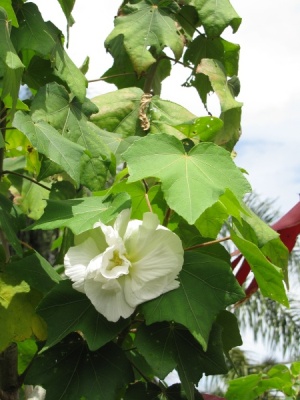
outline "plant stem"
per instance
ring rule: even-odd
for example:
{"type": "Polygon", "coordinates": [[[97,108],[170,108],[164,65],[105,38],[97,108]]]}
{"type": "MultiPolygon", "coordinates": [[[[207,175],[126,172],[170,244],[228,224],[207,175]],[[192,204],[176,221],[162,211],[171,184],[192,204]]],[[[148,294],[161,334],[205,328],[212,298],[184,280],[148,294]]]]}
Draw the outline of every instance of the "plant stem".
{"type": "Polygon", "coordinates": [[[230,240],[232,238],[229,236],[222,238],[207,242],[199,244],[189,247],[183,250],[188,251],[199,248],[212,245],[218,243],[220,243],[224,241],[230,240]]]}
{"type": "Polygon", "coordinates": [[[34,179],[27,176],[13,171],[5,170],[3,172],[2,170],[2,175],[6,174],[10,174],[18,176],[30,181],[35,184],[49,191],[51,190],[50,188],[42,184],[34,179]]]}
{"type": "Polygon", "coordinates": [[[162,226],[163,224],[163,226],[167,226],[169,222],[170,217],[172,212],[172,211],[168,206],[168,208],[165,215],[163,222],[162,226]]]}

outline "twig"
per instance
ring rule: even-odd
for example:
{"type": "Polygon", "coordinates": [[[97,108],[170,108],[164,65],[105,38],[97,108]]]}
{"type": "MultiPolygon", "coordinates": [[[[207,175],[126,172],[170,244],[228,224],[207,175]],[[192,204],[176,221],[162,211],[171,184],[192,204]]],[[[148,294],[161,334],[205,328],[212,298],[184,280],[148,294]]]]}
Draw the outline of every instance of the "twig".
{"type": "Polygon", "coordinates": [[[35,184],[49,191],[51,190],[50,188],[46,186],[35,180],[34,179],[16,172],[7,170],[3,170],[5,171],[2,171],[3,176],[5,174],[10,174],[18,176],[30,181],[35,184]]]}
{"type": "Polygon", "coordinates": [[[218,243],[220,243],[224,241],[230,240],[232,238],[229,236],[222,238],[207,242],[199,244],[189,247],[183,250],[188,251],[199,248],[212,245],[218,243]]]}

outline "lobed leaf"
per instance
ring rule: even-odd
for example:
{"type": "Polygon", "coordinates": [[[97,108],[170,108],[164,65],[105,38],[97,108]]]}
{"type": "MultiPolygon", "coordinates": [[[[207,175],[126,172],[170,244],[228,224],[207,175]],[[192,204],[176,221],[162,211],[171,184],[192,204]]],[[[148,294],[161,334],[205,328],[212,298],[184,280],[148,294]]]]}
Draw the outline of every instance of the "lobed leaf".
{"type": "Polygon", "coordinates": [[[40,385],[47,390],[47,400],[61,400],[65,399],[74,400],[82,399],[89,400],[115,400],[118,396],[120,390],[125,388],[129,382],[133,379],[133,375],[131,367],[122,350],[115,343],[109,343],[100,349],[93,352],[89,351],[84,340],[77,334],[71,334],[66,339],[50,349],[38,355],[35,359],[30,369],[26,375],[25,384],[30,385],[40,385]]]}
{"type": "Polygon", "coordinates": [[[78,331],[82,332],[90,350],[96,350],[115,338],[128,324],[128,320],[121,319],[116,323],[109,322],[106,318],[97,312],[92,304],[86,296],[72,288],[72,283],[68,280],[64,280],[54,287],[50,293],[42,300],[37,309],[38,314],[44,319],[48,327],[48,333],[46,347],[52,347],[72,332],[78,331]]]}
{"type": "Polygon", "coordinates": [[[156,61],[148,47],[153,47],[158,55],[166,46],[170,47],[173,52],[176,59],[179,59],[182,53],[184,42],[177,29],[175,20],[173,18],[173,11],[168,7],[157,1],[150,3],[143,0],[135,4],[130,4],[130,14],[120,16],[115,19],[115,28],[107,38],[105,42],[106,47],[110,52],[111,41],[122,34],[124,38],[124,46],[129,56],[135,71],[140,75],[144,72],[156,61]]]}
{"type": "Polygon", "coordinates": [[[141,309],[148,325],[156,322],[165,321],[174,321],[185,326],[189,330],[202,346],[205,352],[207,350],[209,335],[214,321],[218,313],[229,305],[234,303],[244,297],[244,292],[238,284],[233,275],[229,264],[221,260],[206,254],[191,252],[186,252],[184,265],[179,277],[180,285],[178,289],[169,292],[161,296],[142,305],[141,309]]]}
{"type": "Polygon", "coordinates": [[[227,151],[211,143],[200,143],[186,153],[182,143],[174,137],[164,134],[159,134],[145,137],[133,143],[123,156],[124,160],[127,162],[130,176],[128,181],[133,182],[148,177],[156,177],[162,181],[162,188],[168,205],[192,225],[205,210],[214,204],[227,189],[231,190],[237,198],[241,198],[251,188],[240,171],[235,165],[227,151]]]}

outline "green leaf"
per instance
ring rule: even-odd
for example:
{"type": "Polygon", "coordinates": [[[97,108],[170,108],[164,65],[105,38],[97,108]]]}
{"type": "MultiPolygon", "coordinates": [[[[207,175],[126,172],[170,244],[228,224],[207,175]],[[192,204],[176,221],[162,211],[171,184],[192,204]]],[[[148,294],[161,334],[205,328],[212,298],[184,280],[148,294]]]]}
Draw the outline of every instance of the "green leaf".
{"type": "Polygon", "coordinates": [[[46,122],[42,121],[36,122],[27,114],[21,111],[18,111],[15,116],[13,125],[25,134],[32,144],[38,151],[40,153],[45,155],[52,161],[61,166],[79,186],[80,180],[80,160],[83,154],[84,148],[63,137],[59,132],[46,122]]]}
{"type": "Polygon", "coordinates": [[[11,41],[10,36],[10,26],[6,12],[1,6],[0,8],[0,35],[1,39],[0,44],[0,70],[3,69],[3,79],[2,86],[1,99],[5,105],[11,104],[12,111],[14,112],[17,102],[20,85],[24,66],[19,57],[11,41]]]}
{"type": "Polygon", "coordinates": [[[96,105],[98,107],[99,111],[91,117],[91,121],[100,128],[112,132],[118,133],[125,137],[134,135],[135,136],[139,136],[142,134],[142,130],[140,126],[139,113],[140,104],[143,92],[140,88],[126,88],[117,91],[108,93],[94,98],[92,100],[96,105]]]}
{"type": "Polygon", "coordinates": [[[240,400],[241,393],[243,393],[243,400],[255,400],[260,394],[265,391],[259,388],[259,384],[262,378],[262,374],[252,374],[245,377],[237,378],[233,380],[229,381],[229,387],[226,393],[226,400],[240,400]]]}
{"type": "Polygon", "coordinates": [[[149,50],[149,46],[153,47],[158,55],[162,51],[165,46],[170,47],[173,52],[176,59],[179,59],[182,53],[184,42],[177,29],[176,22],[173,18],[173,11],[159,2],[156,1],[151,3],[143,0],[138,3],[130,5],[131,13],[127,15],[115,18],[115,28],[107,38],[104,44],[109,52],[111,41],[119,35],[124,35],[124,46],[130,58],[135,70],[139,75],[147,70],[155,61],[155,59],[149,50]]]}
{"type": "Polygon", "coordinates": [[[110,197],[98,196],[79,199],[60,201],[56,201],[48,200],[46,209],[42,217],[32,225],[28,229],[53,229],[61,227],[67,227],[71,229],[75,235],[93,228],[94,224],[100,220],[101,221],[106,224],[116,217],[123,209],[130,208],[130,199],[129,195],[125,193],[121,193],[110,197]]]}
{"type": "MultiPolygon", "coordinates": [[[[50,24],[44,21],[36,4],[30,2],[21,5],[17,10],[17,15],[19,22],[19,28],[12,31],[12,40],[16,48],[17,52],[30,49],[35,51],[38,54],[44,56],[49,55],[55,45],[55,39],[53,35],[53,27],[51,30],[50,24]]],[[[57,29],[56,33],[58,33],[57,29]]]]}
{"type": "Polygon", "coordinates": [[[58,0],[59,3],[65,15],[69,26],[72,26],[75,21],[74,20],[71,14],[72,11],[76,0],[58,0]]]}
{"type": "Polygon", "coordinates": [[[159,400],[160,398],[161,392],[160,388],[156,384],[149,382],[144,382],[138,381],[133,384],[129,385],[124,396],[124,400],[159,400]]]}
{"type": "Polygon", "coordinates": [[[231,190],[237,198],[241,198],[246,192],[250,191],[250,186],[240,171],[235,165],[227,151],[211,143],[200,143],[192,148],[188,155],[185,151],[181,141],[172,136],[162,134],[147,136],[137,141],[124,153],[123,158],[127,162],[130,176],[129,183],[148,177],[155,177],[161,179],[163,192],[168,205],[192,225],[205,210],[214,204],[227,189],[231,190]]]}
{"type": "Polygon", "coordinates": [[[116,337],[122,330],[126,328],[128,324],[128,320],[121,319],[116,323],[109,322],[106,318],[97,312],[92,304],[86,296],[72,288],[72,283],[68,279],[57,284],[50,293],[42,300],[37,309],[38,314],[42,316],[48,326],[48,334],[46,347],[51,347],[59,342],[71,332],[79,331],[83,333],[90,350],[95,351],[116,337]]]}
{"type": "Polygon", "coordinates": [[[43,187],[39,186],[34,182],[28,180],[14,175],[9,175],[12,185],[10,188],[10,192],[14,197],[14,201],[24,213],[30,218],[36,220],[40,218],[43,213],[46,206],[46,201],[49,197],[50,192],[50,184],[43,181],[43,185],[48,186],[49,190],[48,190],[43,187]]]}
{"type": "Polygon", "coordinates": [[[34,289],[45,294],[49,292],[61,279],[59,274],[57,274],[53,267],[41,256],[37,252],[33,253],[29,253],[23,258],[17,261],[12,261],[8,266],[7,273],[10,274],[11,273],[16,276],[21,280],[25,281],[34,289]]]}
{"type": "Polygon", "coordinates": [[[121,159],[122,155],[133,142],[140,138],[137,136],[132,136],[126,137],[124,138],[121,134],[110,132],[104,131],[106,130],[101,130],[101,138],[102,140],[108,147],[115,156],[117,165],[121,163],[121,159]]]}
{"type": "Polygon", "coordinates": [[[238,67],[240,46],[236,44],[227,41],[221,38],[209,38],[203,35],[199,35],[190,43],[184,55],[184,63],[190,63],[196,67],[200,63],[202,59],[208,58],[217,60],[221,62],[228,76],[238,75],[238,67]]]}
{"type": "Polygon", "coordinates": [[[263,295],[272,299],[288,307],[289,304],[283,282],[283,275],[282,270],[270,262],[256,245],[250,241],[238,236],[232,229],[230,232],[232,240],[245,257],[249,264],[263,295]]]}
{"type": "Polygon", "coordinates": [[[187,327],[189,330],[202,346],[205,352],[207,349],[209,336],[212,325],[218,313],[229,305],[234,303],[244,297],[244,293],[232,273],[230,265],[224,261],[208,255],[194,252],[187,252],[185,255],[185,260],[183,268],[179,276],[180,285],[178,289],[169,292],[161,296],[142,305],[141,308],[148,325],[156,322],[165,321],[174,321],[187,327]]]}
{"type": "Polygon", "coordinates": [[[41,120],[46,122],[59,131],[64,138],[78,145],[87,150],[88,154],[84,154],[81,159],[81,165],[79,165],[79,157],[75,158],[73,161],[81,171],[80,182],[91,190],[98,190],[102,189],[106,181],[107,175],[107,170],[110,165],[110,153],[107,147],[101,138],[101,134],[93,124],[89,125],[88,120],[88,116],[97,110],[96,106],[87,99],[84,104],[79,103],[76,99],[71,99],[66,89],[56,83],[52,83],[40,89],[33,102],[31,111],[33,122],[39,124],[41,120]]]}
{"type": "Polygon", "coordinates": [[[188,4],[194,6],[198,12],[199,18],[206,32],[207,36],[211,37],[215,37],[219,36],[223,32],[226,27],[231,26],[234,33],[237,31],[241,23],[241,19],[236,12],[228,0],[221,0],[217,2],[214,0],[188,0],[188,4]]]}
{"type": "Polygon", "coordinates": [[[35,309],[42,297],[40,293],[30,288],[28,284],[24,281],[20,280],[18,276],[11,273],[10,274],[0,273],[0,323],[1,327],[0,336],[0,351],[2,351],[12,342],[22,341],[29,338],[34,335],[40,340],[46,340],[46,332],[45,325],[42,319],[36,314],[35,309]]]}
{"type": "MultiPolygon", "coordinates": [[[[222,349],[221,336],[221,331],[218,327],[214,326],[211,332],[207,350],[205,351],[192,335],[185,327],[171,323],[164,322],[139,327],[134,344],[136,345],[139,351],[145,358],[159,378],[164,379],[174,368],[178,371],[182,382],[184,381],[197,384],[205,372],[208,375],[226,373],[227,371],[222,349]]],[[[191,398],[190,393],[187,398],[191,398]]]]}
{"type": "Polygon", "coordinates": [[[8,241],[15,251],[16,251],[17,255],[21,257],[23,252],[21,245],[17,235],[18,228],[16,220],[17,213],[15,212],[13,203],[4,196],[5,195],[0,194],[0,223],[1,229],[4,233],[8,241]]]}
{"type": "Polygon", "coordinates": [[[17,27],[19,26],[18,23],[14,10],[11,3],[12,3],[12,0],[1,0],[1,8],[2,6],[5,10],[7,14],[8,19],[10,22],[11,20],[12,26],[17,27]]]}
{"type": "Polygon", "coordinates": [[[27,339],[26,341],[20,342],[17,343],[18,349],[18,371],[19,375],[23,373],[29,365],[38,350],[38,347],[34,339],[27,339]]]}
{"type": "Polygon", "coordinates": [[[175,126],[175,128],[179,130],[183,133],[189,138],[198,137],[202,141],[213,142],[215,137],[217,133],[223,126],[223,121],[218,118],[210,116],[205,117],[201,117],[191,121],[175,126]]]}
{"type": "Polygon", "coordinates": [[[115,400],[118,396],[120,390],[125,388],[129,382],[133,379],[132,369],[123,352],[113,343],[108,344],[97,351],[93,352],[89,351],[84,340],[77,334],[72,334],[63,341],[50,349],[42,353],[37,357],[26,375],[25,384],[32,385],[40,385],[47,390],[47,400],[60,400],[65,399],[76,400],[80,399],[91,400],[115,400]]]}
{"type": "Polygon", "coordinates": [[[221,146],[225,148],[229,151],[232,151],[235,145],[238,141],[241,135],[241,116],[242,112],[241,108],[237,107],[238,108],[233,108],[223,113],[221,113],[220,118],[223,122],[223,127],[216,135],[214,139],[214,143],[221,146]]]}
{"type": "Polygon", "coordinates": [[[202,59],[196,70],[197,73],[202,73],[208,76],[212,86],[220,101],[221,109],[223,113],[233,108],[241,108],[243,104],[235,100],[229,87],[227,81],[226,73],[223,66],[219,61],[205,58],[206,59],[202,59]]]}
{"type": "Polygon", "coordinates": [[[30,49],[35,51],[38,55],[47,56],[51,61],[55,75],[66,83],[73,94],[83,103],[86,93],[87,80],[80,70],[72,61],[64,49],[61,38],[61,33],[52,23],[44,21],[37,7],[34,3],[27,3],[20,6],[17,14],[21,28],[13,32],[13,40],[19,51],[25,49],[30,49]]]}
{"type": "Polygon", "coordinates": [[[160,99],[158,96],[154,96],[151,100],[149,107],[149,118],[151,123],[150,132],[153,133],[165,133],[177,136],[181,139],[184,138],[178,131],[175,125],[179,125],[185,122],[190,120],[195,119],[196,116],[183,107],[173,102],[165,100],[160,99]]]}
{"type": "Polygon", "coordinates": [[[224,353],[228,356],[231,349],[238,346],[241,346],[243,343],[240,333],[236,316],[228,311],[224,310],[219,313],[215,322],[222,327],[222,339],[223,349],[224,353]]]}

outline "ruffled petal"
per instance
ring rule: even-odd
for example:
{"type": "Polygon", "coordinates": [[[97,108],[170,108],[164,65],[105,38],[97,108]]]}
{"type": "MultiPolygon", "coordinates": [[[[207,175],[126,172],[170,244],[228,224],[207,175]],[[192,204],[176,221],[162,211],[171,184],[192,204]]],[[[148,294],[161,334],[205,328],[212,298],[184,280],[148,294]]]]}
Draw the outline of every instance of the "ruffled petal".
{"type": "Polygon", "coordinates": [[[85,285],[85,291],[87,296],[98,312],[107,318],[110,322],[116,322],[121,318],[119,317],[127,318],[134,312],[134,308],[128,305],[124,297],[124,293],[121,285],[117,291],[115,286],[112,290],[106,290],[102,288],[98,281],[90,280],[86,280],[85,285]]]}
{"type": "Polygon", "coordinates": [[[114,229],[118,232],[120,237],[123,238],[125,234],[127,227],[128,224],[130,220],[131,210],[129,209],[125,209],[121,211],[121,212],[118,216],[114,224],[114,229]]]}
{"type": "Polygon", "coordinates": [[[83,285],[86,274],[87,268],[91,260],[98,253],[98,249],[93,239],[89,238],[78,246],[71,247],[66,254],[64,259],[65,271],[65,275],[70,278],[74,282],[73,287],[79,291],[84,292],[84,288],[83,285]]]}

